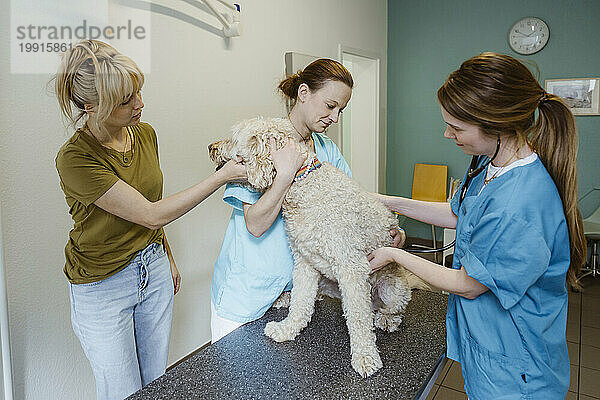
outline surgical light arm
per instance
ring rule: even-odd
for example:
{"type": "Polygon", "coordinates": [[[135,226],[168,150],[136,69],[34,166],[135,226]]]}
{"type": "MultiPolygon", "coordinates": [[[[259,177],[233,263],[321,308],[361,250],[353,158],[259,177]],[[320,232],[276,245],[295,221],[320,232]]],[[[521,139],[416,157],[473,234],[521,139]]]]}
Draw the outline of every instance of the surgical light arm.
{"type": "Polygon", "coordinates": [[[241,32],[240,19],[240,5],[236,3],[231,4],[223,0],[201,0],[212,12],[223,25],[223,32],[226,37],[231,37],[240,36],[241,32]],[[221,13],[217,7],[217,2],[222,4],[231,10],[229,13],[221,13]]]}

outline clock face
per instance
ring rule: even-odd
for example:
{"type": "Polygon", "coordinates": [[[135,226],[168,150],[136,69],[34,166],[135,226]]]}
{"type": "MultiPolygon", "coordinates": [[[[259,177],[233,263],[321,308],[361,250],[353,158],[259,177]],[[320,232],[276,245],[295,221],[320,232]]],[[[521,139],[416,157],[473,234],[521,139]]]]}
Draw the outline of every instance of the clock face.
{"type": "Polygon", "coordinates": [[[510,47],[516,52],[522,54],[532,54],[541,50],[546,44],[549,38],[549,29],[545,22],[538,18],[532,17],[528,17],[520,20],[511,27],[508,37],[510,47]]]}

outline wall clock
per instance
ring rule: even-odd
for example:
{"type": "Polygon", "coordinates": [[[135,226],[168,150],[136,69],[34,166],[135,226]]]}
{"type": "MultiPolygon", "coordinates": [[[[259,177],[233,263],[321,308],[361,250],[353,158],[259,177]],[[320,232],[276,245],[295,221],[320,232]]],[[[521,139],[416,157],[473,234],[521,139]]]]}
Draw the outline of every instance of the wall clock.
{"type": "Polygon", "coordinates": [[[547,44],[550,33],[547,24],[541,19],[534,17],[526,17],[516,22],[510,29],[508,36],[509,45],[516,53],[528,55],[539,52],[547,44]]]}

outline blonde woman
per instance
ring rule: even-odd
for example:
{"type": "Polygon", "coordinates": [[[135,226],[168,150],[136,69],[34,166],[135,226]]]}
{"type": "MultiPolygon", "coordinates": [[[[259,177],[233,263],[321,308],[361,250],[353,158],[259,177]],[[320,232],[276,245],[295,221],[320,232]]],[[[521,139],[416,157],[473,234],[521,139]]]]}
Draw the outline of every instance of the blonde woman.
{"type": "Polygon", "coordinates": [[[577,202],[577,135],[574,117],[559,97],[546,93],[529,70],[516,59],[502,54],[484,53],[464,62],[459,69],[450,75],[436,94],[447,126],[444,136],[454,142],[466,154],[479,156],[479,162],[465,178],[471,184],[463,187],[450,203],[432,203],[382,195],[381,200],[387,206],[412,218],[457,230],[452,269],[445,268],[399,249],[383,248],[375,250],[369,257],[374,270],[394,260],[433,285],[450,292],[447,314],[447,356],[461,363],[466,393],[470,399],[564,399],[569,388],[570,368],[565,335],[568,303],[567,282],[574,284],[576,275],[584,261],[586,247],[577,202]]]}
{"type": "Polygon", "coordinates": [[[173,297],[179,289],[180,277],[162,227],[186,213],[228,181],[246,179],[245,166],[231,162],[203,181],[181,192],[162,199],[163,179],[159,163],[156,133],[149,124],[140,122],[143,106],[141,91],[145,77],[134,62],[102,41],[86,40],[76,45],[65,54],[55,79],[56,92],[62,112],[75,125],[80,121],[85,122],[60,149],[56,158],[56,167],[74,225],[65,249],[66,262],[64,272],[69,282],[72,326],[91,365],[95,378],[98,399],[122,399],[163,374],[166,367],[172,316],[173,297]]]}

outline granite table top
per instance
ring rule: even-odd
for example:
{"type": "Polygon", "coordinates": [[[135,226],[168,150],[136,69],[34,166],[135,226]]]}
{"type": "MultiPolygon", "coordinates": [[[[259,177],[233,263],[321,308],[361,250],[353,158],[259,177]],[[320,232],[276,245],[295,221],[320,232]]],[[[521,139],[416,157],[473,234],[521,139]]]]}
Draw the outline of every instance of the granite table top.
{"type": "Polygon", "coordinates": [[[208,346],[170,370],[164,375],[129,397],[128,399],[281,399],[414,399],[420,396],[428,383],[435,378],[434,370],[440,366],[446,349],[445,316],[448,296],[443,294],[414,290],[399,330],[392,333],[377,330],[377,343],[384,367],[369,378],[362,378],[351,368],[349,338],[339,299],[326,298],[317,302],[312,320],[293,342],[277,343],[262,334],[267,321],[282,320],[287,314],[287,309],[271,309],[260,319],[239,328],[214,344],[208,346]]]}

